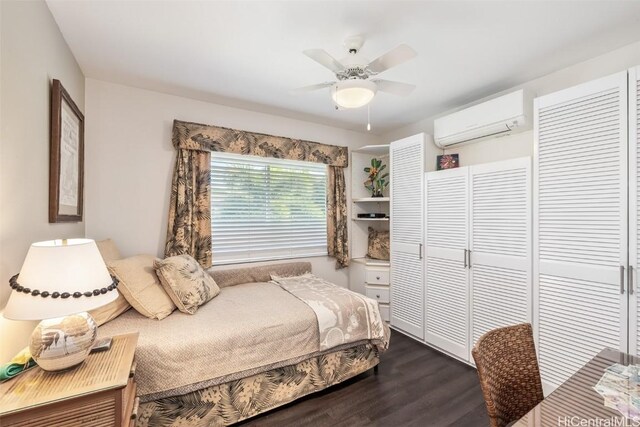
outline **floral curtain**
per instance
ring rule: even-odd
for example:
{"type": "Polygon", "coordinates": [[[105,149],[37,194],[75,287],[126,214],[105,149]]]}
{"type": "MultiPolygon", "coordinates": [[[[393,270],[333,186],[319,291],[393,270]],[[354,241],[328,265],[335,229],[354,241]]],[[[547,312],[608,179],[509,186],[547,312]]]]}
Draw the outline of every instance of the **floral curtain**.
{"type": "Polygon", "coordinates": [[[210,267],[212,263],[211,237],[210,186],[210,152],[184,149],[178,149],[171,190],[167,236],[165,250],[166,257],[184,254],[192,255],[204,268],[210,267]]]}
{"type": "Polygon", "coordinates": [[[194,123],[174,120],[173,129],[173,144],[177,151],[177,156],[172,185],[165,256],[171,256],[185,253],[193,256],[205,268],[211,267],[212,258],[211,248],[210,175],[210,152],[225,152],[328,164],[329,177],[327,191],[328,195],[327,214],[328,254],[337,259],[337,268],[346,267],[349,263],[346,203],[346,191],[344,179],[344,170],[348,165],[348,148],[313,142],[194,123]]]}
{"type": "Polygon", "coordinates": [[[174,125],[174,139],[173,143],[176,148],[215,152],[224,152],[294,160],[306,161],[325,164],[344,168],[348,166],[348,148],[301,140],[263,134],[175,120],[174,125]]]}
{"type": "Polygon", "coordinates": [[[329,256],[336,258],[336,268],[343,268],[349,265],[348,229],[347,226],[347,214],[346,191],[344,173],[344,168],[329,166],[328,171],[327,202],[327,243],[329,256]]]}

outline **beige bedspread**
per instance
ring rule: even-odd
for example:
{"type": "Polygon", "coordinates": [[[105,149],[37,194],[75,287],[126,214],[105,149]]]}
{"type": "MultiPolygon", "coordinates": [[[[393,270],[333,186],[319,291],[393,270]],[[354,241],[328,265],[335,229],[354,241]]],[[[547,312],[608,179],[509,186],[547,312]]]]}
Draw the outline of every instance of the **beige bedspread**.
{"type": "Polygon", "coordinates": [[[138,392],[143,402],[169,396],[181,394],[260,372],[263,370],[297,362],[317,352],[319,339],[317,321],[313,310],[294,296],[273,283],[248,283],[224,288],[218,296],[199,308],[195,316],[176,311],[168,317],[160,321],[149,319],[131,310],[99,328],[99,336],[110,336],[130,332],[139,331],[138,347],[136,352],[138,392]]]}

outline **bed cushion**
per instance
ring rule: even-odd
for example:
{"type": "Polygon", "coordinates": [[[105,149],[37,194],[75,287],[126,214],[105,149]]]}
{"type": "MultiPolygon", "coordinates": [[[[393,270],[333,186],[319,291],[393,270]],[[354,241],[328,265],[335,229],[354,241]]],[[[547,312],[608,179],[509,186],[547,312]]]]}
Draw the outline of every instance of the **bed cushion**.
{"type": "Polygon", "coordinates": [[[149,318],[161,320],[165,318],[175,310],[176,306],[164,290],[154,270],[154,263],[156,257],[149,255],[138,255],[120,260],[112,261],[108,264],[109,271],[119,280],[118,291],[122,293],[124,297],[135,309],[139,313],[149,318]]]}
{"type": "Polygon", "coordinates": [[[132,309],[97,330],[100,336],[110,336],[132,332],[140,332],[136,353],[138,394],[143,402],[169,396],[182,394],[216,384],[243,377],[242,372],[251,371],[255,373],[266,366],[308,355],[318,351],[319,336],[316,315],[307,305],[274,283],[249,283],[223,288],[218,296],[199,308],[194,316],[177,311],[160,323],[145,318],[132,309]]]}
{"type": "Polygon", "coordinates": [[[270,264],[251,267],[227,269],[209,269],[208,271],[220,288],[246,283],[269,282],[272,274],[282,277],[300,276],[306,273],[311,273],[311,263],[307,262],[290,262],[286,263],[270,264]]]}
{"type": "Polygon", "coordinates": [[[157,275],[164,289],[177,307],[182,312],[190,314],[194,314],[200,306],[207,302],[219,294],[220,290],[213,278],[207,274],[195,259],[189,255],[177,255],[163,260],[155,259],[154,266],[157,275]]]}

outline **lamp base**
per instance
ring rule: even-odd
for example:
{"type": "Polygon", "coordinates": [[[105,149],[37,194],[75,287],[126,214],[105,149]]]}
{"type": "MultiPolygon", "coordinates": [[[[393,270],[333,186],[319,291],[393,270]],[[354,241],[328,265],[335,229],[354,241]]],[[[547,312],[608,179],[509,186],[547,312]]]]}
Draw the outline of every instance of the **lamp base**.
{"type": "Polygon", "coordinates": [[[90,352],[97,335],[97,325],[89,313],[84,312],[62,317],[42,320],[32,333],[29,347],[33,358],[42,369],[49,371],[55,371],[67,369],[83,362],[90,352]]]}

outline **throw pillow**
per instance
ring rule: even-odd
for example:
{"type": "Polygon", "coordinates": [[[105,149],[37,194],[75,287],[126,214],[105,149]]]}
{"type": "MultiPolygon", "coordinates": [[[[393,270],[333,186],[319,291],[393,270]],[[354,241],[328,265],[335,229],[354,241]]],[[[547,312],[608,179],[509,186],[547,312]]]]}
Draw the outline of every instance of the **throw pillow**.
{"type": "Polygon", "coordinates": [[[200,306],[207,302],[219,294],[220,290],[213,278],[206,272],[194,258],[188,255],[179,255],[160,260],[156,260],[154,264],[157,274],[165,290],[180,311],[190,314],[194,314],[200,306]]]}
{"type": "Polygon", "coordinates": [[[373,259],[386,260],[390,260],[390,245],[389,230],[377,230],[370,227],[368,229],[368,251],[367,256],[373,259]]]}
{"type": "Polygon", "coordinates": [[[113,301],[103,306],[89,311],[89,313],[93,318],[98,326],[100,326],[114,319],[131,308],[131,306],[120,291],[118,297],[113,301]]]}
{"type": "Polygon", "coordinates": [[[122,259],[122,257],[117,247],[114,242],[110,239],[105,239],[107,240],[96,241],[96,244],[101,255],[106,264],[111,261],[122,259]]]}
{"type": "Polygon", "coordinates": [[[118,286],[118,290],[135,309],[141,314],[147,317],[160,320],[171,314],[176,307],[170,298],[164,290],[154,270],[154,263],[156,257],[149,255],[138,255],[133,257],[112,261],[107,265],[110,271],[120,282],[118,286]]]}
{"type": "MultiPolygon", "coordinates": [[[[94,319],[98,326],[100,326],[117,317],[131,308],[131,306],[120,291],[117,299],[103,306],[90,311],[88,312],[94,319]]],[[[100,240],[95,242],[101,255],[105,263],[121,259],[121,255],[115,243],[110,239],[100,240]]]]}

